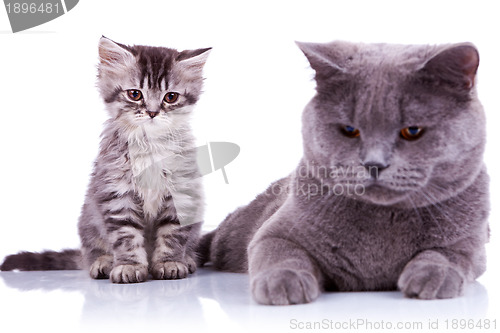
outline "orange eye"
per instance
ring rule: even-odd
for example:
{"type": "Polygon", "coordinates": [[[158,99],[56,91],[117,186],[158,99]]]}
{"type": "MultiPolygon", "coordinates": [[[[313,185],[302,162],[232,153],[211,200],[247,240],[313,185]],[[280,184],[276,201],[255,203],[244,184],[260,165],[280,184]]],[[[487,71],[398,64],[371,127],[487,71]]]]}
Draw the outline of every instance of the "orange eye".
{"type": "Polygon", "coordinates": [[[169,104],[175,103],[178,99],[179,95],[179,93],[173,92],[168,92],[164,97],[164,101],[169,104]]]}
{"type": "Polygon", "coordinates": [[[127,90],[127,96],[133,101],[137,101],[141,100],[143,96],[140,90],[130,89],[131,90],[127,90]]]}
{"type": "Polygon", "coordinates": [[[345,127],[341,127],[341,132],[346,136],[350,138],[355,138],[359,136],[360,135],[360,131],[357,129],[351,126],[343,126],[345,127]]]}
{"type": "Polygon", "coordinates": [[[412,126],[405,128],[400,131],[400,134],[402,138],[409,141],[413,141],[419,139],[422,135],[424,131],[423,128],[416,126],[412,126]]]}

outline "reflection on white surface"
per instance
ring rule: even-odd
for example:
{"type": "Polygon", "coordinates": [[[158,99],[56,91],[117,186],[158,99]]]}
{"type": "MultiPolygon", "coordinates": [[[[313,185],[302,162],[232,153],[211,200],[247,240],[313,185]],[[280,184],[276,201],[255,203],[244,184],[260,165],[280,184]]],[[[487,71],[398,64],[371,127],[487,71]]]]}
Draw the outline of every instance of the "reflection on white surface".
{"type": "Polygon", "coordinates": [[[121,285],[112,284],[107,280],[92,280],[82,271],[24,272],[2,272],[0,286],[1,322],[3,327],[17,327],[16,331],[31,329],[55,332],[63,331],[122,332],[137,331],[151,328],[167,332],[174,328],[189,331],[253,331],[265,329],[279,332],[296,331],[314,324],[321,331],[363,331],[370,328],[380,331],[380,325],[390,325],[420,323],[421,327],[407,331],[427,331],[431,323],[438,321],[442,329],[445,320],[460,319],[485,318],[488,307],[488,292],[478,281],[468,287],[465,296],[456,299],[428,301],[406,299],[398,292],[326,293],[312,304],[277,307],[257,305],[250,297],[248,275],[216,272],[209,269],[200,269],[196,274],[186,279],[171,281],[149,281],[141,284],[121,285]]]}

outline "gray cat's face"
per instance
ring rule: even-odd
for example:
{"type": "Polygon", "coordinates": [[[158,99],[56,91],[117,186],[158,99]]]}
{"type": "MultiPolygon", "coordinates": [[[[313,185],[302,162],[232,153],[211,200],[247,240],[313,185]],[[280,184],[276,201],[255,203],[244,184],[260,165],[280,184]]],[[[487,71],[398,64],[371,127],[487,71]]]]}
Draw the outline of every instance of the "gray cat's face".
{"type": "Polygon", "coordinates": [[[100,59],[98,81],[98,86],[113,121],[118,122],[125,135],[132,133],[139,128],[147,132],[149,136],[160,135],[168,131],[174,131],[185,123],[185,119],[198,99],[202,89],[202,68],[207,58],[209,49],[203,49],[179,52],[175,50],[161,47],[137,46],[127,46],[116,43],[102,36],[99,45],[99,55],[100,59]]]}
{"type": "Polygon", "coordinates": [[[413,207],[437,203],[456,194],[469,185],[481,169],[485,138],[484,114],[475,92],[475,75],[480,60],[476,49],[470,44],[439,46],[364,45],[336,42],[328,44],[299,44],[316,72],[317,94],[305,109],[303,116],[303,131],[305,156],[310,175],[319,179],[335,195],[348,195],[377,204],[389,205],[397,203],[413,207]]]}

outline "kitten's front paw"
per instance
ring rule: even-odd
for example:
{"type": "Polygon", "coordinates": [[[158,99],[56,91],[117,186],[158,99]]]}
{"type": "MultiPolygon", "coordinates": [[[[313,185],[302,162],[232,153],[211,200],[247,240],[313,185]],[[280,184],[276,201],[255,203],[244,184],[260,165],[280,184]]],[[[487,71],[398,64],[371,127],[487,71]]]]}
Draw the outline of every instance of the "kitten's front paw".
{"type": "Polygon", "coordinates": [[[148,274],[148,270],[146,265],[138,264],[134,265],[119,265],[113,268],[110,274],[110,278],[113,283],[135,283],[142,282],[146,281],[148,274]]]}
{"type": "Polygon", "coordinates": [[[196,265],[194,261],[190,258],[184,262],[176,261],[172,261],[161,263],[155,263],[151,269],[151,273],[154,279],[182,279],[187,277],[189,273],[194,273],[196,270],[196,265]]]}
{"type": "Polygon", "coordinates": [[[109,278],[110,273],[112,269],[113,263],[113,257],[110,255],[105,255],[98,257],[94,263],[90,266],[89,273],[92,279],[104,279],[109,278]]]}
{"type": "Polygon", "coordinates": [[[425,299],[438,299],[453,298],[461,295],[463,292],[465,281],[464,275],[449,265],[445,265],[437,263],[421,262],[413,262],[405,267],[398,281],[398,287],[407,297],[425,299]]]}
{"type": "Polygon", "coordinates": [[[320,291],[318,281],[311,273],[304,271],[297,271],[289,269],[274,269],[270,271],[260,273],[252,279],[251,286],[253,295],[256,301],[262,304],[273,305],[283,305],[308,303],[316,299],[319,295],[320,291]]]}

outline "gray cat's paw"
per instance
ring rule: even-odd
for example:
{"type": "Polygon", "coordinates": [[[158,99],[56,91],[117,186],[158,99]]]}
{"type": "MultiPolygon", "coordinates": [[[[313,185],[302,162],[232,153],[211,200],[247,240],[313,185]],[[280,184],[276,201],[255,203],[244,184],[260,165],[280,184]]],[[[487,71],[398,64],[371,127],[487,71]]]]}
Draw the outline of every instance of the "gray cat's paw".
{"type": "Polygon", "coordinates": [[[251,286],[253,295],[256,301],[262,304],[273,305],[283,305],[309,303],[314,300],[319,296],[320,292],[318,281],[311,273],[304,271],[297,271],[289,269],[274,269],[270,271],[260,273],[252,279],[251,286]]]}
{"type": "Polygon", "coordinates": [[[453,298],[462,295],[465,282],[465,278],[463,274],[449,265],[445,265],[436,263],[422,262],[417,261],[409,264],[403,271],[398,281],[398,287],[407,297],[425,299],[438,299],[453,298]]]}
{"type": "Polygon", "coordinates": [[[195,272],[196,272],[197,268],[197,264],[195,260],[192,258],[188,256],[187,255],[184,261],[186,265],[188,268],[189,273],[191,274],[195,272]]]}
{"type": "Polygon", "coordinates": [[[147,281],[148,273],[147,265],[137,264],[135,265],[119,265],[113,268],[110,274],[110,278],[113,283],[135,283],[147,281]]]}
{"type": "Polygon", "coordinates": [[[186,262],[175,261],[171,261],[162,263],[157,263],[153,265],[151,269],[151,273],[154,279],[160,279],[158,280],[167,279],[182,279],[187,277],[189,273],[193,273],[196,269],[195,262],[191,260],[186,262]]]}

